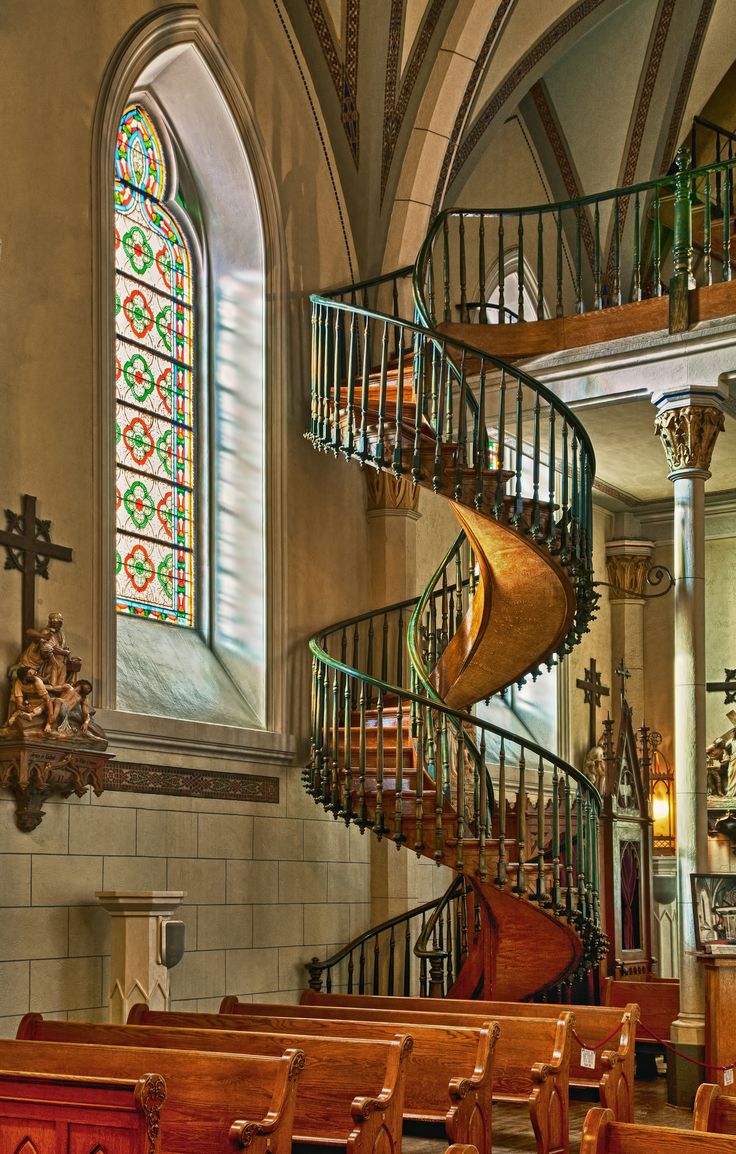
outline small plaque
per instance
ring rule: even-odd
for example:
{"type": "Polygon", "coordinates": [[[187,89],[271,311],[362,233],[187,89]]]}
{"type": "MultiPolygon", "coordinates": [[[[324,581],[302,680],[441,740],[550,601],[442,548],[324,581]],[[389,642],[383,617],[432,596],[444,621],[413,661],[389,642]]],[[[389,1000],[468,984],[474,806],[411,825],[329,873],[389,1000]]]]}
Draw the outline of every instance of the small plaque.
{"type": "Polygon", "coordinates": [[[583,1048],[581,1050],[581,1057],[580,1061],[583,1068],[594,1069],[596,1064],[596,1057],[595,1050],[583,1048]]]}
{"type": "Polygon", "coordinates": [[[733,1067],[729,1067],[724,1070],[723,1080],[725,1086],[729,1086],[733,1084],[734,1080],[734,1072],[733,1067]]]}

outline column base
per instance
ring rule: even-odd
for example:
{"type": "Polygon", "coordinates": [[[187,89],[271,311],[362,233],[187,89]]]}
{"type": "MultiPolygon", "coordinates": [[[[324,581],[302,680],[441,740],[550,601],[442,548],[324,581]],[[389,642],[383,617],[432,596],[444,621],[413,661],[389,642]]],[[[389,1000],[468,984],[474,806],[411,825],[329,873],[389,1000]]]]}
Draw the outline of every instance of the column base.
{"type": "Polygon", "coordinates": [[[674,1043],[686,1058],[674,1054],[671,1050],[667,1050],[667,1074],[668,1104],[691,1110],[698,1087],[705,1079],[705,1069],[685,1059],[689,1058],[703,1063],[705,1056],[705,1046],[680,1043],[674,1043]]]}

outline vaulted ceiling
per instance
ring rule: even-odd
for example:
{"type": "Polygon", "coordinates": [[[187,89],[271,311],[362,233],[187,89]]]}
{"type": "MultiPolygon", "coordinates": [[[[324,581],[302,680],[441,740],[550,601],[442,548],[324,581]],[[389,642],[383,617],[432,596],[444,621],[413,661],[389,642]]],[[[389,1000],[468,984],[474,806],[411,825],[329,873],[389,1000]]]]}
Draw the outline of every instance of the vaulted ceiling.
{"type": "Polygon", "coordinates": [[[336,186],[344,201],[359,267],[355,275],[368,276],[391,264],[396,254],[408,261],[418,236],[415,214],[412,236],[385,246],[407,201],[422,205],[425,228],[434,212],[453,204],[499,207],[565,199],[650,178],[668,169],[678,144],[687,138],[692,115],[711,108],[731,128],[736,107],[733,85],[721,83],[736,58],[736,27],[730,0],[478,0],[285,0],[330,152],[336,186]]]}

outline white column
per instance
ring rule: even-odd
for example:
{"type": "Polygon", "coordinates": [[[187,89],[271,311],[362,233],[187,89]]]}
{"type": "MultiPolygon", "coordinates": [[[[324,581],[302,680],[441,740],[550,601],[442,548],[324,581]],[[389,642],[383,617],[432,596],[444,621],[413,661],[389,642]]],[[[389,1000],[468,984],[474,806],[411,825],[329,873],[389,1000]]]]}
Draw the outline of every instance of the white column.
{"type": "MultiPolygon", "coordinates": [[[[691,892],[690,874],[707,868],[707,814],[705,749],[708,741],[705,729],[705,546],[704,497],[712,451],[725,420],[716,395],[711,390],[692,390],[653,397],[658,410],[655,425],[665,450],[674,487],[674,635],[675,647],[674,700],[675,732],[674,736],[679,942],[680,1011],[671,1031],[671,1040],[680,1047],[704,1047],[705,1038],[703,973],[697,960],[691,892]]],[[[693,1072],[682,1068],[670,1082],[670,1100],[680,1104],[689,1099],[693,1072]]]]}

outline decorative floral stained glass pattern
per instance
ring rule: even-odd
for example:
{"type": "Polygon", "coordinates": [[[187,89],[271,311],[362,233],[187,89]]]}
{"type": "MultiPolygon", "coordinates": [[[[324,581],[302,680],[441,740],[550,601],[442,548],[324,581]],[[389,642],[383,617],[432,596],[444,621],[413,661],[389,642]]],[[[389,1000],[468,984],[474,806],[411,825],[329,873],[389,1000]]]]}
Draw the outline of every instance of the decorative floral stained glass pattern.
{"type": "Polygon", "coordinates": [[[116,339],[116,521],[117,525],[116,574],[117,612],[188,626],[194,625],[194,540],[193,311],[191,257],[180,227],[165,206],[166,176],[163,148],[151,118],[138,104],[126,109],[119,127],[115,159],[116,339]]]}

